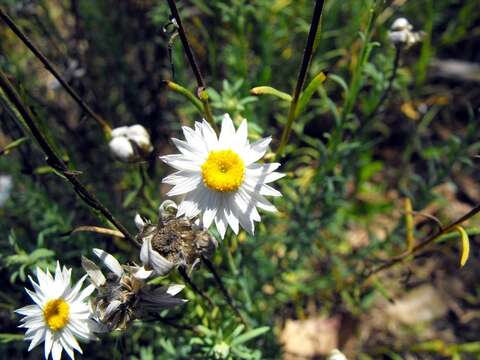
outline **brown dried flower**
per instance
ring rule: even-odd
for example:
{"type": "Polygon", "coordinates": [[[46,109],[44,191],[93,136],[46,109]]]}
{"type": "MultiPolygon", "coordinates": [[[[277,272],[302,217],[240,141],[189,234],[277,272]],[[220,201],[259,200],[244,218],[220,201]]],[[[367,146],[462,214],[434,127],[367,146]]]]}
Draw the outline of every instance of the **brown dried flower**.
{"type": "Polygon", "coordinates": [[[181,285],[173,285],[157,287],[146,284],[146,281],[153,272],[142,267],[122,265],[111,255],[100,249],[93,249],[95,253],[111,271],[106,277],[95,263],[85,257],[82,257],[82,266],[87,273],[92,283],[97,288],[97,293],[92,302],[93,310],[97,321],[105,327],[105,331],[120,330],[125,330],[131,321],[143,318],[150,312],[157,312],[161,310],[182,304],[187,300],[173,297],[185,287],[181,285]]]}
{"type": "Polygon", "coordinates": [[[140,255],[143,265],[160,275],[165,275],[174,267],[182,266],[187,268],[190,272],[200,260],[202,256],[207,257],[211,257],[215,250],[218,244],[214,237],[204,229],[193,221],[185,217],[177,218],[171,209],[176,209],[176,204],[170,200],[166,200],[160,207],[160,211],[158,224],[154,225],[147,221],[144,221],[138,214],[134,220],[140,232],[137,236],[137,240],[143,244],[140,255]]]}

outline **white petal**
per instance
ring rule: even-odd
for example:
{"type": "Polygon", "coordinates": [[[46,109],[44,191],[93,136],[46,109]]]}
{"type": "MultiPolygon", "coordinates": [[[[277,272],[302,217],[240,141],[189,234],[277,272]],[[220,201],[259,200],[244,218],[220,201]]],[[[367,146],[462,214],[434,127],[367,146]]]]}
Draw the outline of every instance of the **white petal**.
{"type": "Polygon", "coordinates": [[[271,137],[261,139],[252,144],[248,147],[243,152],[239,153],[247,166],[257,161],[262,158],[265,154],[271,141],[271,137]]]}
{"type": "Polygon", "coordinates": [[[79,293],[84,281],[88,276],[89,275],[84,275],[66,295],[65,293],[65,299],[67,302],[68,303],[75,300],[79,294],[79,293]]]}
{"type": "Polygon", "coordinates": [[[201,163],[197,161],[193,161],[196,159],[187,159],[184,155],[180,154],[176,154],[172,155],[160,156],[161,160],[166,163],[170,166],[178,170],[183,170],[199,172],[200,170],[201,163]]]}
{"type": "Polygon", "coordinates": [[[91,285],[88,286],[80,292],[79,296],[75,300],[80,302],[83,301],[92,294],[95,289],[95,286],[91,285]]]}
{"type": "Polygon", "coordinates": [[[43,289],[48,287],[49,285],[49,280],[46,274],[38,267],[36,269],[36,273],[39,286],[43,289]]]}
{"type": "Polygon", "coordinates": [[[29,346],[28,351],[30,351],[38,345],[44,340],[45,332],[46,332],[45,328],[42,328],[37,330],[32,338],[31,342],[29,346]]]}
{"type": "Polygon", "coordinates": [[[96,248],[94,249],[93,250],[94,254],[101,259],[104,263],[113,273],[119,277],[123,276],[123,270],[120,264],[117,259],[110,254],[100,249],[96,248]]]}
{"type": "Polygon", "coordinates": [[[105,284],[106,280],[106,279],[99,267],[92,261],[87,258],[83,256],[82,257],[82,266],[84,270],[85,270],[89,277],[91,282],[97,287],[103,286],[105,284]]]}
{"type": "Polygon", "coordinates": [[[219,145],[219,142],[214,130],[213,129],[207,121],[203,120],[203,121],[200,126],[201,126],[202,134],[208,151],[217,150],[219,145]]]}
{"type": "Polygon", "coordinates": [[[169,209],[178,209],[178,207],[176,203],[174,201],[170,200],[166,200],[162,202],[159,207],[159,215],[162,216],[167,216],[169,212],[169,209]]]}
{"type": "Polygon", "coordinates": [[[133,276],[140,280],[145,280],[150,277],[153,272],[152,270],[147,270],[143,267],[138,267],[137,272],[136,270],[133,274],[133,276]]]}
{"type": "Polygon", "coordinates": [[[105,311],[104,317],[107,318],[111,315],[111,313],[115,311],[122,303],[121,301],[117,300],[112,300],[107,307],[105,311]]]}
{"type": "Polygon", "coordinates": [[[167,194],[167,196],[172,196],[184,194],[192,191],[195,190],[202,181],[202,180],[201,176],[197,175],[187,179],[187,180],[174,186],[167,194]]]}
{"type": "Polygon", "coordinates": [[[260,194],[263,195],[268,196],[281,197],[282,195],[281,193],[270,186],[268,185],[263,185],[260,191],[260,194]]]}
{"type": "Polygon", "coordinates": [[[226,231],[226,222],[223,217],[223,210],[220,214],[215,217],[215,222],[216,226],[221,238],[223,239],[225,235],[226,231]]]}
{"type": "Polygon", "coordinates": [[[239,221],[237,217],[235,215],[230,209],[231,208],[225,208],[224,210],[225,214],[225,218],[226,218],[229,225],[232,229],[235,234],[238,234],[239,228],[239,221]]]}
{"type": "Polygon", "coordinates": [[[142,231],[146,223],[145,222],[140,215],[140,214],[137,213],[134,219],[134,222],[136,226],[139,231],[142,231]]]}
{"type": "Polygon", "coordinates": [[[175,138],[172,138],[172,140],[179,151],[184,155],[188,157],[193,159],[194,158],[197,160],[203,160],[206,155],[206,152],[205,152],[200,149],[200,151],[193,146],[189,143],[175,138]]]}
{"type": "Polygon", "coordinates": [[[273,182],[282,178],[287,174],[277,172],[273,172],[273,173],[267,175],[263,182],[264,183],[266,184],[267,183],[273,182]]]}
{"type": "Polygon", "coordinates": [[[81,355],[83,352],[77,340],[74,336],[69,328],[65,328],[62,333],[62,335],[68,345],[79,352],[81,355]]]}
{"type": "Polygon", "coordinates": [[[269,163],[265,164],[251,164],[247,167],[246,172],[248,176],[263,177],[261,176],[265,177],[280,167],[281,163],[269,163]]]}
{"type": "Polygon", "coordinates": [[[25,290],[27,293],[38,306],[42,306],[44,302],[44,299],[38,296],[37,295],[37,294],[33,292],[28,289],[25,289],[25,290]]]}
{"type": "Polygon", "coordinates": [[[53,342],[52,353],[52,359],[55,360],[59,360],[61,359],[62,347],[60,341],[57,340],[53,342]]]}
{"type": "Polygon", "coordinates": [[[256,206],[263,210],[271,212],[277,212],[277,210],[275,206],[268,200],[262,195],[258,194],[253,194],[254,197],[256,201],[256,206]]]}
{"type": "Polygon", "coordinates": [[[244,119],[243,120],[236,132],[236,145],[237,149],[240,149],[245,147],[248,143],[248,130],[247,121],[248,120],[244,119]]]}
{"type": "Polygon", "coordinates": [[[21,315],[30,316],[35,316],[42,315],[42,311],[40,307],[37,305],[29,305],[15,310],[15,312],[21,315]]]}
{"type": "Polygon", "coordinates": [[[164,291],[168,294],[174,296],[176,295],[185,288],[185,285],[175,284],[171,285],[168,285],[167,289],[164,291]]]}
{"type": "Polygon", "coordinates": [[[224,114],[222,122],[220,135],[219,138],[219,144],[220,148],[224,149],[226,148],[230,148],[235,141],[235,130],[232,119],[231,118],[229,114],[224,114]]]}
{"type": "Polygon", "coordinates": [[[208,195],[207,194],[207,199],[206,203],[204,207],[202,207],[203,213],[203,219],[202,217],[203,226],[208,229],[210,226],[217,213],[218,209],[220,205],[220,197],[222,196],[214,192],[210,191],[208,195]]]}
{"type": "Polygon", "coordinates": [[[200,126],[196,125],[201,123],[196,123],[195,127],[199,130],[198,131],[194,131],[193,129],[186,127],[182,127],[183,132],[186,140],[189,145],[194,149],[195,149],[195,152],[204,156],[207,156],[208,152],[208,149],[204,140],[201,133],[200,126]]]}
{"type": "Polygon", "coordinates": [[[44,351],[45,359],[48,359],[50,353],[52,349],[53,343],[53,335],[51,331],[47,330],[45,334],[45,342],[44,351]]]}
{"type": "Polygon", "coordinates": [[[70,359],[73,360],[75,359],[74,354],[72,347],[67,344],[65,339],[61,337],[60,337],[58,341],[60,342],[61,346],[65,351],[70,359]]]}
{"type": "Polygon", "coordinates": [[[44,290],[48,290],[48,288],[42,288],[34,281],[30,275],[28,275],[28,278],[33,286],[36,294],[38,297],[43,299],[47,296],[46,295],[44,291],[44,290]]]}
{"type": "Polygon", "coordinates": [[[153,250],[150,238],[145,238],[142,246],[140,256],[143,265],[148,266],[152,268],[156,274],[162,276],[167,274],[173,268],[175,264],[169,261],[158,253],[157,251],[153,250]]]}

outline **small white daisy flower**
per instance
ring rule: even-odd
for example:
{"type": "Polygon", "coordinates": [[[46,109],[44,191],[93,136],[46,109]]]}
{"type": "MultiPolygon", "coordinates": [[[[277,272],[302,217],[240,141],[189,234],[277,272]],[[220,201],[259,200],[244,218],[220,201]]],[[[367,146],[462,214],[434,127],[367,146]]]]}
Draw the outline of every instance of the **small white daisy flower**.
{"type": "Polygon", "coordinates": [[[83,353],[76,338],[87,341],[95,338],[92,331],[91,314],[90,307],[86,300],[94,290],[94,286],[90,285],[82,290],[82,285],[87,276],[82,277],[80,281],[71,288],[71,269],[61,268],[58,261],[54,278],[48,270],[45,274],[40,268],[35,269],[38,283],[28,276],[36,292],[25,289],[35,303],[16,310],[18,314],[24,315],[21,327],[26,328],[26,340],[31,341],[28,352],[44,341],[44,348],[45,360],[51,354],[53,360],[60,360],[63,349],[70,358],[74,360],[74,350],[83,353]]]}
{"type": "Polygon", "coordinates": [[[169,196],[180,195],[184,197],[178,208],[177,217],[184,215],[188,218],[192,218],[200,214],[203,225],[207,229],[214,221],[222,239],[229,225],[237,235],[240,226],[250,233],[254,234],[254,222],[261,220],[257,208],[273,212],[277,210],[264,196],[281,196],[281,193],[267,184],[283,177],[285,175],[274,171],[281,165],[277,163],[261,164],[255,163],[264,156],[271,141],[271,137],[261,139],[250,145],[247,136],[247,121],[244,120],[236,131],[229,115],[225,113],[219,137],[206,121],[195,123],[195,128],[183,127],[183,131],[186,141],[171,139],[182,154],[162,156],[161,160],[178,170],[173,174],[164,178],[163,182],[174,186],[167,195],[169,196]]]}

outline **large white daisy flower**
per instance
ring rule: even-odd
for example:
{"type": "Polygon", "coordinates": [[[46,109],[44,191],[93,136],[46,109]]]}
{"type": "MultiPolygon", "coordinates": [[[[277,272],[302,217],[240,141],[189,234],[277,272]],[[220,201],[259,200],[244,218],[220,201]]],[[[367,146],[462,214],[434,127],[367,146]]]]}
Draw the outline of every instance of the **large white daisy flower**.
{"type": "Polygon", "coordinates": [[[35,303],[16,310],[16,312],[24,316],[21,321],[20,327],[26,328],[25,340],[31,341],[28,352],[44,341],[44,348],[45,360],[51,353],[53,360],[60,360],[63,349],[71,359],[74,359],[74,350],[83,353],[76,338],[87,341],[95,338],[92,332],[90,307],[86,300],[96,287],[90,285],[82,290],[82,285],[85,279],[86,275],[73,287],[71,287],[71,269],[61,268],[58,261],[54,278],[47,269],[46,274],[40,269],[36,268],[37,283],[29,276],[35,292],[25,289],[35,303]]]}
{"type": "Polygon", "coordinates": [[[268,211],[277,210],[264,196],[282,196],[279,192],[267,184],[285,176],[275,171],[280,165],[279,163],[261,164],[255,163],[264,156],[271,141],[270,137],[261,139],[250,144],[247,137],[247,121],[244,120],[236,131],[229,115],[225,113],[223,120],[219,137],[206,121],[195,123],[195,128],[183,127],[183,131],[186,141],[173,138],[174,143],[181,153],[160,157],[163,161],[178,170],[173,174],[164,178],[163,182],[174,186],[167,194],[168,196],[185,195],[178,208],[177,216],[185,215],[189,219],[201,214],[204,227],[208,228],[214,220],[221,237],[223,238],[228,224],[237,235],[240,226],[250,233],[254,234],[254,222],[261,219],[256,207],[268,211]]]}

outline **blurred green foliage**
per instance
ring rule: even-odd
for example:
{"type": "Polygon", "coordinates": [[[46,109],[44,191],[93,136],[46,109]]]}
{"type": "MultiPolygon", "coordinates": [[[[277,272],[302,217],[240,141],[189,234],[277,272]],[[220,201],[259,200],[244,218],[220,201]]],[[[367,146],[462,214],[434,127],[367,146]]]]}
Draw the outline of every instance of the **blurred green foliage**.
{"type": "MultiPolygon", "coordinates": [[[[478,0],[392,1],[353,0],[349,1],[326,1],[319,44],[308,73],[307,84],[320,72],[328,73],[327,81],[316,88],[293,127],[281,170],[288,175],[276,185],[284,196],[274,202],[280,213],[264,216],[255,236],[240,235],[222,242],[213,261],[248,322],[246,329],[229,309],[210,273],[203,268],[193,274],[193,281],[213,298],[216,305],[212,310],[191,290],[184,291],[190,301],[185,307],[162,314],[180,328],[156,322],[135,323],[126,333],[107,336],[100,342],[83,346],[86,358],[178,359],[195,358],[232,359],[274,359],[283,356],[279,336],[286,319],[304,319],[313,314],[332,316],[336,314],[358,322],[379,297],[390,298],[388,286],[382,279],[365,285],[361,276],[374,265],[405,250],[405,230],[402,222],[395,222],[384,237],[373,230],[379,218],[397,211],[399,197],[410,197],[416,209],[422,209],[438,197],[435,186],[454,181],[457,175],[475,175],[473,159],[480,147],[478,118],[479,90],[457,80],[442,81],[428,73],[433,58],[454,58],[469,62],[480,62],[478,0]],[[384,92],[393,67],[395,50],[386,37],[390,24],[399,15],[409,17],[415,28],[427,32],[424,42],[404,52],[392,92],[376,116],[369,116],[384,92]],[[348,230],[360,226],[368,232],[368,242],[359,246],[348,239],[348,230]],[[183,324],[195,327],[196,332],[181,328],[183,324]]],[[[201,119],[194,105],[162,86],[162,80],[172,80],[194,92],[196,85],[178,38],[163,30],[170,17],[165,1],[143,0],[48,0],[31,1],[1,0],[1,4],[56,65],[83,98],[115,127],[139,122],[150,131],[157,156],[172,152],[170,137],[178,137],[180,127],[201,119]]],[[[177,3],[208,86],[208,94],[217,119],[228,111],[238,126],[241,117],[248,118],[251,139],[272,135],[275,150],[288,113],[288,102],[271,96],[252,97],[249,90],[257,86],[271,86],[288,94],[292,93],[311,19],[312,1],[302,0],[190,0],[177,3]]],[[[25,277],[36,267],[52,266],[56,260],[73,267],[75,276],[81,277],[80,255],[90,256],[92,247],[101,247],[127,261],[138,261],[137,250],[121,240],[93,234],[65,235],[80,225],[110,226],[81,202],[58,174],[46,170],[43,156],[33,141],[26,141],[0,156],[0,173],[12,176],[14,186],[8,201],[0,207],[1,291],[0,296],[0,358],[27,357],[26,348],[17,328],[18,320],[12,311],[28,301],[23,288],[28,285],[25,277]]],[[[166,189],[159,182],[170,171],[154,157],[139,166],[115,163],[99,130],[6,27],[1,27],[0,66],[21,86],[25,100],[42,120],[44,129],[64,157],[104,204],[133,232],[133,218],[137,212],[154,220],[166,189]]],[[[457,344],[440,344],[438,339],[407,346],[371,341],[358,345],[352,359],[401,358],[408,353],[459,358],[466,352],[480,357],[479,345],[460,333],[457,344]]],[[[1,144],[26,136],[8,111],[1,107],[1,144]]],[[[478,305],[479,287],[468,289],[478,305]]],[[[42,351],[37,349],[30,356],[37,359],[42,351]]],[[[182,282],[177,274],[169,280],[182,282]]]]}

